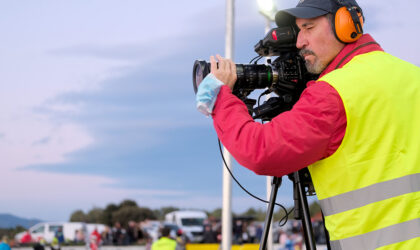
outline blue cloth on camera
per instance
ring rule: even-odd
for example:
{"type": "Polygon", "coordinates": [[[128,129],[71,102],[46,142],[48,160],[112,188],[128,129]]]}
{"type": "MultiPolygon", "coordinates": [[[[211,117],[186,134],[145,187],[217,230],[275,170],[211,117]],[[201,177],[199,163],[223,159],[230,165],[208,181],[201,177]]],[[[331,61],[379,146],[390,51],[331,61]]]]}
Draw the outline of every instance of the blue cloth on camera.
{"type": "Polygon", "coordinates": [[[210,116],[212,112],[219,92],[224,83],[217,79],[214,75],[210,73],[203,80],[199,86],[197,91],[196,96],[197,109],[202,113],[207,116],[210,116]]]}

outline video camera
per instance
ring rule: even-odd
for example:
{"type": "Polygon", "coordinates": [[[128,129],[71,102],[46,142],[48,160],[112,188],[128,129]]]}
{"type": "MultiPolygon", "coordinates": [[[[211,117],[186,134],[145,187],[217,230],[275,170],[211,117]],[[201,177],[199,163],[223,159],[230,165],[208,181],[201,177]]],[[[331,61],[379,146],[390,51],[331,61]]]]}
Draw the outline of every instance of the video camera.
{"type": "MultiPolygon", "coordinates": [[[[291,109],[299,98],[308,81],[318,78],[317,76],[307,72],[304,61],[296,47],[296,43],[298,28],[293,25],[284,27],[280,27],[272,29],[267,33],[264,39],[259,41],[254,47],[256,53],[261,57],[265,56],[269,57],[274,56],[278,56],[274,61],[268,60],[268,65],[262,64],[236,64],[237,78],[233,91],[235,95],[245,102],[251,115],[254,113],[253,119],[270,120],[280,113],[291,109]],[[273,92],[277,94],[277,97],[272,97],[262,105],[255,108],[253,108],[257,100],[246,98],[250,93],[256,89],[264,89],[268,88],[267,93],[273,92]]],[[[193,67],[193,87],[196,94],[198,87],[206,75],[210,73],[210,62],[196,60],[193,67]]]]}

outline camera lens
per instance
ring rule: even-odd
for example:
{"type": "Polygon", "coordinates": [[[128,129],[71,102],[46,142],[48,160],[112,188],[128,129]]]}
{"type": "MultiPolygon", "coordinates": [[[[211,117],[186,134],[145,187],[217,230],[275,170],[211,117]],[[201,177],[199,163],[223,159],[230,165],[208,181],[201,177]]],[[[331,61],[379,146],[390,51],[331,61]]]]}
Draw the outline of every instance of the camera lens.
{"type": "Polygon", "coordinates": [[[197,60],[194,62],[193,71],[193,84],[194,92],[197,93],[198,87],[201,83],[204,78],[210,73],[210,64],[209,64],[205,61],[201,61],[197,60]]]}
{"type": "MultiPolygon", "coordinates": [[[[255,89],[262,89],[268,87],[272,84],[273,80],[273,73],[271,67],[267,65],[257,64],[236,64],[237,78],[233,92],[235,93],[238,90],[242,90],[251,91],[255,89]]],[[[195,60],[193,68],[193,84],[194,92],[197,93],[198,88],[202,81],[210,72],[210,63],[203,61],[195,60]]]]}
{"type": "Polygon", "coordinates": [[[267,65],[261,64],[236,64],[237,76],[237,82],[235,83],[234,92],[239,89],[244,90],[251,91],[255,89],[263,89],[272,85],[273,80],[273,76],[271,67],[267,65]]]}

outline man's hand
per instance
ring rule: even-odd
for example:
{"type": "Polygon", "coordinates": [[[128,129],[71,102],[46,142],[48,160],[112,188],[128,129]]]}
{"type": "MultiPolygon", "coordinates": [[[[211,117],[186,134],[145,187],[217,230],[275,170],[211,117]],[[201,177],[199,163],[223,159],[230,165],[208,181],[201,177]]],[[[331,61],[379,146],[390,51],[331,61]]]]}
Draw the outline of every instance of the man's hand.
{"type": "Polygon", "coordinates": [[[211,70],[211,72],[215,77],[226,85],[232,90],[237,79],[236,68],[236,66],[232,60],[223,58],[219,55],[215,55],[218,61],[218,66],[217,68],[217,63],[215,58],[213,57],[215,56],[210,56],[211,70]]]}

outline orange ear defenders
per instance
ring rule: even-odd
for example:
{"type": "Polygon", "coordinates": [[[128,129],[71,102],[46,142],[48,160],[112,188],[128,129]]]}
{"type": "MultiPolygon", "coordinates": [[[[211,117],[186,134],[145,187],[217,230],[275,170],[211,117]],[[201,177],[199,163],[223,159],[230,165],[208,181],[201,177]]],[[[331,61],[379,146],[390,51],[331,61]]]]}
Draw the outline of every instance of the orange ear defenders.
{"type": "Polygon", "coordinates": [[[363,32],[363,24],[364,20],[362,11],[359,7],[351,6],[342,6],[335,12],[334,21],[334,29],[336,37],[340,41],[344,43],[350,43],[354,42],[362,36],[363,32]]]}

